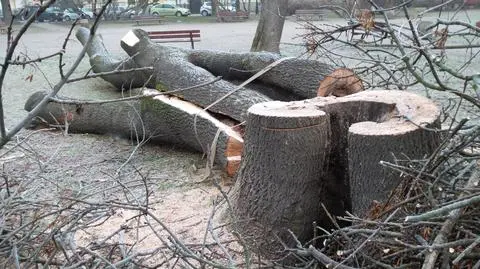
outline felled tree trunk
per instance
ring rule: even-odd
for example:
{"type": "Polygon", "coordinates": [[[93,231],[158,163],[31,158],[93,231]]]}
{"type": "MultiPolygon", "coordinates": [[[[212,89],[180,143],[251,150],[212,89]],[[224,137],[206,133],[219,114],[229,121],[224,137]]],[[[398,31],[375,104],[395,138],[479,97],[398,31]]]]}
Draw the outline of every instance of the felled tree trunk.
{"type": "MultiPolygon", "coordinates": [[[[217,76],[224,78],[216,83],[195,89],[171,94],[205,108],[236,88],[237,84],[244,81],[269,65],[277,61],[283,61],[248,85],[207,110],[225,115],[238,121],[244,121],[246,110],[252,105],[273,99],[288,100],[299,100],[317,96],[319,85],[333,75],[337,69],[327,64],[313,60],[293,59],[282,60],[279,55],[271,53],[230,53],[210,51],[201,51],[170,47],[150,42],[147,33],[137,28],[129,33],[122,39],[121,47],[132,57],[124,63],[113,58],[106,50],[100,38],[96,37],[88,52],[90,56],[92,66],[95,72],[104,72],[127,68],[154,66],[154,72],[147,71],[140,75],[136,72],[132,75],[126,74],[109,75],[104,78],[119,88],[129,83],[135,86],[145,85],[163,91],[168,91],[197,85],[204,82],[212,80],[217,76]],[[142,82],[138,83],[139,78],[142,82]]],[[[77,36],[83,44],[89,33],[88,29],[82,28],[77,32],[77,36]]],[[[333,80],[344,80],[344,78],[336,76],[333,80]]]]}
{"type": "MultiPolygon", "coordinates": [[[[142,30],[136,29],[128,33],[122,40],[121,45],[124,50],[131,56],[138,66],[154,66],[154,76],[147,85],[158,90],[163,91],[185,88],[214,80],[215,76],[206,70],[195,65],[188,61],[188,51],[183,49],[159,45],[151,42],[146,32],[142,30]]],[[[245,120],[246,112],[249,107],[257,103],[272,100],[266,96],[252,90],[245,89],[234,92],[224,100],[209,108],[209,111],[228,116],[233,119],[241,122],[245,120]]],[[[191,90],[172,93],[173,95],[203,107],[207,107],[227,94],[235,89],[236,85],[224,80],[221,80],[215,83],[191,90]]]]}
{"type": "MultiPolygon", "coordinates": [[[[87,52],[93,72],[97,73],[110,72],[117,70],[126,70],[138,68],[137,64],[130,58],[119,59],[111,55],[109,51],[105,47],[103,43],[101,35],[96,34],[93,38],[91,45],[87,48],[87,52]]],[[[111,83],[119,90],[142,87],[151,75],[152,71],[135,71],[133,72],[113,74],[102,76],[103,79],[111,83]]],[[[90,35],[90,29],[81,26],[76,32],[76,36],[82,45],[85,45],[90,35]]]]}
{"type": "MultiPolygon", "coordinates": [[[[319,95],[319,85],[323,85],[322,88],[331,89],[328,93],[325,89],[325,97],[333,92],[333,88],[329,87],[337,81],[344,84],[346,89],[351,89],[350,92],[357,92],[359,87],[363,90],[361,82],[353,72],[343,68],[337,68],[322,62],[303,59],[292,58],[284,60],[279,64],[255,80],[273,91],[281,91],[293,93],[297,98],[291,100],[298,100],[316,97],[319,95]],[[345,70],[344,75],[339,75],[339,70],[345,70]]],[[[280,55],[272,53],[261,52],[241,53],[232,53],[213,51],[192,51],[189,55],[189,61],[196,65],[205,69],[216,75],[221,76],[227,80],[236,80],[245,81],[263,68],[281,59],[280,55]]]]}
{"type": "MultiPolygon", "coordinates": [[[[216,76],[221,76],[227,79],[198,89],[172,94],[203,107],[208,106],[233,90],[237,86],[226,80],[245,80],[269,65],[281,59],[277,54],[267,53],[228,53],[209,51],[195,51],[164,46],[151,42],[146,32],[139,29],[135,29],[127,34],[122,40],[121,47],[131,56],[138,66],[155,66],[154,79],[148,85],[162,91],[192,86],[212,79],[216,76]]],[[[297,59],[286,59],[258,78],[257,81],[265,87],[277,88],[281,90],[290,92],[301,99],[317,96],[320,83],[336,71],[332,66],[317,61],[297,59]]],[[[209,108],[210,111],[228,116],[239,121],[245,121],[246,111],[251,105],[272,99],[249,88],[245,88],[234,92],[229,97],[209,108]]],[[[352,86],[358,88],[358,82],[361,88],[361,82],[357,79],[357,84],[345,83],[346,87],[352,86]]],[[[336,76],[335,80],[351,79],[336,76]]]]}
{"type": "MultiPolygon", "coordinates": [[[[67,128],[69,132],[78,132],[114,135],[132,139],[136,141],[147,141],[155,143],[170,144],[191,149],[208,154],[215,154],[215,162],[231,175],[236,171],[240,161],[240,157],[243,146],[242,136],[227,123],[223,123],[197,106],[179,99],[160,95],[152,96],[159,92],[148,89],[141,92],[138,99],[129,101],[100,103],[60,98],[51,101],[38,115],[37,123],[46,123],[52,126],[67,128]],[[210,152],[211,148],[215,148],[215,152],[210,152]]],[[[44,98],[46,92],[37,92],[30,96],[25,105],[27,111],[32,110],[38,102],[44,98]]]]}
{"type": "Polygon", "coordinates": [[[322,203],[333,216],[343,215],[347,210],[361,216],[366,215],[373,200],[384,201],[400,180],[399,174],[385,169],[380,165],[380,161],[389,161],[406,156],[413,159],[428,156],[439,145],[440,139],[439,109],[429,99],[402,91],[369,91],[339,98],[316,98],[299,102],[267,102],[252,107],[247,121],[245,148],[233,191],[230,197],[237,218],[251,221],[242,226],[242,231],[248,235],[265,235],[255,241],[268,256],[272,245],[278,244],[277,236],[282,242],[294,243],[287,230],[293,231],[303,243],[313,237],[313,223],[324,226],[330,222],[321,209],[322,203]]]}

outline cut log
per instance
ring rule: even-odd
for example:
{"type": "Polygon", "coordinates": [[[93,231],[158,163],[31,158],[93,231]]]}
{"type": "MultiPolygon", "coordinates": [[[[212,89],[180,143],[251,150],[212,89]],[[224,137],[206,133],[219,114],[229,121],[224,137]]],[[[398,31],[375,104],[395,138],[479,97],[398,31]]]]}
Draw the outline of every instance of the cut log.
{"type": "MultiPolygon", "coordinates": [[[[184,88],[193,86],[213,80],[216,77],[206,70],[193,64],[188,61],[188,55],[187,50],[159,45],[151,42],[146,32],[139,29],[131,31],[122,39],[121,46],[129,55],[131,55],[138,66],[154,66],[155,70],[154,78],[149,86],[161,91],[184,88]]],[[[245,120],[247,109],[254,104],[271,100],[270,98],[257,92],[247,89],[241,89],[233,93],[222,101],[209,108],[210,111],[231,117],[231,118],[240,122],[245,120]]],[[[203,107],[209,106],[233,90],[237,86],[227,81],[221,80],[215,83],[191,90],[173,93],[173,95],[203,107]]]]}
{"type": "Polygon", "coordinates": [[[348,155],[350,190],[352,205],[352,211],[361,216],[366,216],[373,200],[386,201],[389,194],[401,181],[400,175],[392,170],[381,166],[379,161],[385,161],[395,163],[398,159],[402,160],[409,159],[426,159],[440,144],[442,137],[439,108],[429,99],[420,97],[414,94],[401,91],[387,91],[383,92],[366,92],[360,96],[362,100],[373,102],[378,101],[385,103],[395,104],[396,111],[389,119],[381,122],[369,121],[358,122],[351,125],[348,131],[348,155]]]}
{"type": "Polygon", "coordinates": [[[312,107],[289,109],[288,103],[278,102],[261,103],[251,107],[249,111],[245,135],[248,139],[235,186],[233,192],[235,196],[231,198],[235,203],[234,210],[239,216],[256,219],[255,223],[245,223],[249,228],[256,227],[260,229],[252,231],[251,235],[275,233],[284,241],[293,242],[286,228],[290,229],[302,240],[307,239],[313,229],[312,222],[323,216],[320,197],[325,197],[322,177],[324,173],[325,159],[330,139],[329,121],[325,113],[312,107]]]}
{"type": "MultiPolygon", "coordinates": [[[[399,174],[385,169],[380,165],[380,161],[393,162],[395,157],[424,158],[433,152],[439,144],[441,139],[439,118],[440,112],[433,102],[423,97],[403,91],[366,91],[343,97],[322,97],[301,101],[285,103],[273,102],[258,104],[251,108],[247,122],[245,148],[236,181],[230,197],[236,214],[241,219],[255,219],[250,223],[243,226],[241,231],[247,234],[253,234],[259,231],[270,231],[279,235],[282,241],[292,243],[283,232],[289,228],[304,242],[313,236],[312,222],[323,225],[329,222],[319,209],[322,202],[333,216],[343,215],[346,209],[360,216],[365,216],[372,200],[384,201],[389,193],[401,180],[399,174]],[[306,115],[321,114],[322,110],[326,115],[321,117],[325,123],[319,131],[304,119],[306,115]],[[290,125],[281,125],[277,119],[289,123],[297,121],[306,124],[290,125]]],[[[261,248],[268,250],[275,241],[275,237],[261,238],[261,248]]]]}
{"type": "Polygon", "coordinates": [[[331,95],[339,97],[350,95],[364,90],[363,85],[361,81],[355,74],[352,70],[344,68],[340,68],[335,70],[323,79],[320,83],[319,87],[317,91],[317,96],[327,97],[331,95]]]}
{"type": "MultiPolygon", "coordinates": [[[[147,89],[140,93],[145,96],[129,102],[99,103],[88,104],[88,102],[63,98],[50,102],[47,106],[39,115],[41,122],[46,122],[54,126],[61,127],[68,126],[68,131],[73,132],[107,134],[165,144],[172,144],[192,149],[205,153],[209,153],[212,143],[216,143],[215,162],[233,176],[238,166],[243,146],[243,140],[240,134],[229,126],[221,122],[197,106],[174,97],[169,97],[161,95],[152,97],[157,91],[147,89]],[[219,134],[216,140],[217,130],[219,134]]],[[[37,92],[28,99],[24,108],[29,111],[45,96],[46,92],[37,92]]]]}
{"type": "MultiPolygon", "coordinates": [[[[301,98],[296,100],[298,100],[316,97],[319,83],[329,76],[335,71],[334,67],[322,62],[311,60],[293,58],[285,60],[257,79],[257,81],[276,89],[290,92],[301,98]]],[[[204,68],[215,74],[223,77],[228,80],[245,80],[252,76],[257,72],[281,58],[281,56],[277,54],[261,52],[241,53],[234,53],[211,51],[192,51],[189,56],[189,60],[194,64],[204,68]]]]}
{"type": "MultiPolygon", "coordinates": [[[[111,72],[117,70],[126,70],[138,68],[135,62],[130,58],[118,59],[111,55],[109,51],[106,48],[100,35],[96,34],[93,38],[91,43],[87,50],[91,66],[94,73],[111,72]]],[[[153,71],[136,71],[132,72],[118,74],[114,74],[102,76],[103,79],[112,84],[119,90],[136,88],[141,87],[147,82],[153,71]]],[[[85,45],[90,35],[90,29],[81,26],[76,32],[76,36],[82,45],[85,45]]]]}
{"type": "MultiPolygon", "coordinates": [[[[103,77],[120,89],[127,83],[139,86],[145,84],[150,87],[162,91],[174,90],[194,86],[211,80],[218,75],[224,78],[213,84],[192,90],[173,93],[178,97],[203,107],[207,107],[227,94],[234,90],[239,81],[244,81],[269,65],[281,59],[278,54],[268,53],[229,53],[203,50],[199,51],[165,46],[151,42],[146,31],[136,29],[127,33],[122,40],[121,45],[131,58],[123,62],[112,57],[105,48],[100,37],[96,37],[88,50],[94,72],[101,72],[138,67],[154,66],[153,78],[151,72],[143,72],[140,76],[138,71],[130,75],[122,74],[110,75],[103,77]]],[[[308,59],[286,59],[255,80],[251,87],[247,85],[224,100],[207,109],[212,112],[224,115],[241,122],[245,120],[246,112],[249,107],[257,103],[274,100],[300,100],[317,96],[319,83],[327,79],[337,81],[344,91],[349,93],[357,91],[358,83],[351,84],[353,76],[339,76],[336,68],[324,63],[308,59]]],[[[88,29],[80,28],[76,35],[80,40],[84,44],[90,33],[88,29]]]]}

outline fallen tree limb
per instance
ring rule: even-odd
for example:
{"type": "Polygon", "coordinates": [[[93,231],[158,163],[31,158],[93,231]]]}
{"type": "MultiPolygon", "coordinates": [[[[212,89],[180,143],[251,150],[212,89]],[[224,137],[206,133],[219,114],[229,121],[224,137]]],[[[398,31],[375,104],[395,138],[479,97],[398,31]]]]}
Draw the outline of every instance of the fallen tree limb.
{"type": "MultiPolygon", "coordinates": [[[[235,172],[240,160],[240,156],[243,146],[243,140],[240,134],[230,127],[235,123],[226,124],[216,119],[199,107],[174,97],[160,96],[156,90],[147,89],[139,92],[144,97],[126,102],[111,102],[99,104],[79,104],[74,102],[59,102],[51,101],[39,114],[41,121],[57,127],[68,125],[69,132],[77,132],[116,135],[127,138],[139,139],[157,143],[172,144],[196,150],[200,152],[209,153],[210,146],[214,141],[217,130],[221,131],[216,142],[215,163],[231,173],[235,172]],[[193,123],[196,116],[196,125],[193,123]]],[[[29,111],[45,96],[46,92],[37,92],[28,99],[24,108],[29,111]]]]}
{"type": "MultiPolygon", "coordinates": [[[[151,42],[146,32],[138,29],[129,32],[122,40],[121,46],[134,60],[138,66],[154,66],[154,80],[147,85],[160,91],[167,91],[173,88],[183,88],[209,81],[215,77],[213,74],[202,68],[196,66],[188,61],[188,52],[182,49],[164,46],[159,45],[151,42]]],[[[249,107],[257,103],[271,100],[270,98],[249,89],[243,89],[235,92],[223,101],[210,108],[209,111],[224,115],[240,122],[244,121],[246,112],[249,107]]],[[[174,95],[180,98],[198,105],[205,108],[232,90],[237,86],[227,81],[222,80],[217,83],[193,90],[174,95]]]]}
{"type": "MultiPolygon", "coordinates": [[[[433,245],[444,244],[442,243],[448,242],[448,237],[455,226],[457,222],[461,215],[463,208],[453,209],[449,214],[448,217],[443,224],[440,230],[436,236],[432,244],[433,245]]],[[[438,257],[442,249],[435,249],[426,253],[422,268],[423,269],[429,269],[434,268],[438,257]]],[[[480,168],[477,161],[477,167],[472,174],[467,182],[465,186],[466,189],[474,187],[479,185],[480,179],[480,168]]],[[[465,194],[463,194],[458,198],[462,198],[465,194]]]]}
{"type": "MultiPolygon", "coordinates": [[[[119,88],[125,88],[126,84],[139,87],[144,84],[160,91],[166,91],[176,88],[184,88],[210,80],[215,76],[222,76],[224,79],[213,85],[180,94],[174,94],[178,97],[203,107],[207,107],[227,94],[233,92],[237,84],[246,80],[274,63],[282,61],[257,78],[252,85],[244,85],[241,90],[237,91],[223,101],[209,107],[209,111],[227,116],[241,122],[245,120],[245,114],[248,108],[257,103],[269,101],[275,99],[289,101],[328,95],[342,96],[363,90],[362,83],[351,70],[342,68],[337,69],[328,64],[313,60],[297,59],[282,59],[278,54],[266,53],[230,53],[204,50],[198,51],[165,46],[151,42],[146,32],[138,28],[127,33],[122,39],[121,46],[130,57],[123,62],[113,58],[105,48],[100,37],[96,37],[92,46],[88,50],[92,67],[95,72],[109,72],[134,68],[154,66],[154,72],[146,71],[140,76],[137,72],[127,75],[114,74],[102,77],[119,88]]],[[[87,33],[86,29],[81,28],[77,33],[77,37],[82,41],[87,33]]]]}
{"type": "MultiPolygon", "coordinates": [[[[91,43],[87,48],[87,52],[93,72],[97,73],[110,72],[114,72],[120,70],[133,70],[139,67],[130,57],[126,57],[123,59],[119,59],[113,56],[106,48],[100,35],[96,34],[92,39],[91,43]]],[[[133,71],[129,73],[116,73],[102,76],[103,79],[111,83],[119,90],[142,87],[149,79],[153,72],[149,70],[141,70],[137,71],[133,71]]],[[[85,45],[90,33],[90,29],[81,26],[76,32],[76,36],[82,45],[85,45]]]]}
{"type": "MultiPolygon", "coordinates": [[[[327,96],[342,91],[348,92],[350,94],[363,90],[362,83],[354,73],[350,70],[342,68],[336,68],[328,64],[318,61],[293,58],[284,61],[270,70],[269,72],[258,78],[258,82],[280,91],[286,91],[300,97],[296,100],[311,98],[318,96],[327,96]],[[342,87],[338,86],[342,83],[342,87]]],[[[252,76],[266,66],[282,58],[277,54],[261,52],[241,53],[232,53],[212,51],[193,51],[189,53],[189,61],[198,66],[205,68],[214,74],[223,76],[227,80],[245,80],[252,76]]],[[[338,95],[343,96],[348,94],[338,95]]]]}

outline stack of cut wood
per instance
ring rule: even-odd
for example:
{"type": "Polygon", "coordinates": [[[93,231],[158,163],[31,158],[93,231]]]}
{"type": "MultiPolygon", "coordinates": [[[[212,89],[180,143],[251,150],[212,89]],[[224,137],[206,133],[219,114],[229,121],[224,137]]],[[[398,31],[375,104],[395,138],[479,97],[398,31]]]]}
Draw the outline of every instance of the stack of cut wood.
{"type": "MultiPolygon", "coordinates": [[[[208,154],[231,175],[236,174],[236,182],[231,195],[232,204],[237,216],[255,220],[245,224],[242,229],[246,233],[266,229],[270,238],[280,238],[286,244],[296,244],[290,234],[292,230],[304,242],[313,236],[312,222],[326,226],[331,223],[323,207],[336,217],[348,211],[361,215],[366,214],[373,200],[383,201],[400,180],[399,173],[384,169],[380,162],[394,162],[398,157],[421,158],[433,152],[440,142],[439,109],[428,99],[402,91],[363,91],[362,83],[352,70],[333,66],[319,61],[281,57],[271,53],[233,53],[175,48],[152,43],[145,31],[137,29],[126,34],[120,43],[129,59],[115,59],[109,53],[98,36],[87,49],[93,71],[97,73],[111,72],[101,76],[121,90],[135,88],[136,96],[120,102],[90,102],[60,98],[53,99],[40,114],[42,121],[52,124],[68,124],[69,130],[75,132],[114,133],[133,138],[142,137],[152,142],[176,144],[208,154]],[[137,69],[116,75],[111,71],[137,69]]],[[[46,94],[40,92],[31,96],[24,107],[30,112],[46,94]]],[[[89,36],[89,29],[79,28],[77,38],[84,44],[89,36]]],[[[270,245],[274,241],[267,239],[261,244],[270,245]]]]}

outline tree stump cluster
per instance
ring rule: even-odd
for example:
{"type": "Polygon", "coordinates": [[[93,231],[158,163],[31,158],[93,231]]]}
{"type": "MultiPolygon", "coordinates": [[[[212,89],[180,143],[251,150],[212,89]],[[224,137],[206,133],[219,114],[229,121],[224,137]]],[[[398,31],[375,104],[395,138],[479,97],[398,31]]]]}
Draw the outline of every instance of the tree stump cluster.
{"type": "MultiPolygon", "coordinates": [[[[267,250],[276,237],[288,244],[294,243],[290,231],[304,242],[313,236],[313,223],[327,228],[331,223],[324,208],[333,216],[342,216],[347,210],[361,216],[366,216],[373,200],[384,201],[402,178],[398,174],[382,166],[380,162],[394,162],[398,159],[427,157],[438,145],[440,141],[439,109],[429,99],[403,91],[364,91],[361,81],[351,70],[332,66],[318,61],[298,59],[281,59],[280,55],[269,53],[231,53],[174,48],[151,42],[144,31],[137,29],[131,31],[122,39],[121,46],[129,56],[128,60],[116,59],[108,53],[100,37],[95,37],[88,51],[93,70],[98,73],[142,67],[153,67],[153,71],[145,70],[122,74],[109,74],[101,76],[122,91],[127,87],[148,87],[133,91],[138,97],[124,102],[88,102],[57,97],[39,115],[44,123],[66,125],[71,132],[114,133],[136,139],[140,137],[153,142],[175,144],[213,155],[215,162],[236,179],[231,195],[234,213],[241,219],[252,220],[241,226],[246,234],[261,231],[268,235],[262,244],[267,250]],[[237,86],[252,76],[258,77],[243,87],[237,86]]],[[[31,96],[24,108],[31,111],[46,94],[39,92],[31,96]]],[[[84,44],[90,31],[80,27],[76,37],[84,44]]]]}
{"type": "MultiPolygon", "coordinates": [[[[360,216],[367,216],[374,200],[384,202],[402,179],[399,174],[382,166],[380,162],[390,162],[395,163],[397,159],[424,159],[438,147],[441,138],[439,117],[441,112],[430,100],[411,93],[400,91],[366,91],[344,97],[319,97],[303,101],[289,102],[270,102],[254,105],[249,110],[245,133],[245,145],[241,163],[231,197],[236,215],[253,220],[243,226],[243,230],[257,233],[275,235],[290,245],[296,243],[290,231],[302,242],[311,239],[314,233],[312,223],[325,227],[331,227],[332,223],[325,209],[333,216],[342,216],[348,211],[360,216]]],[[[270,249],[267,244],[260,249],[270,249]]]]}

